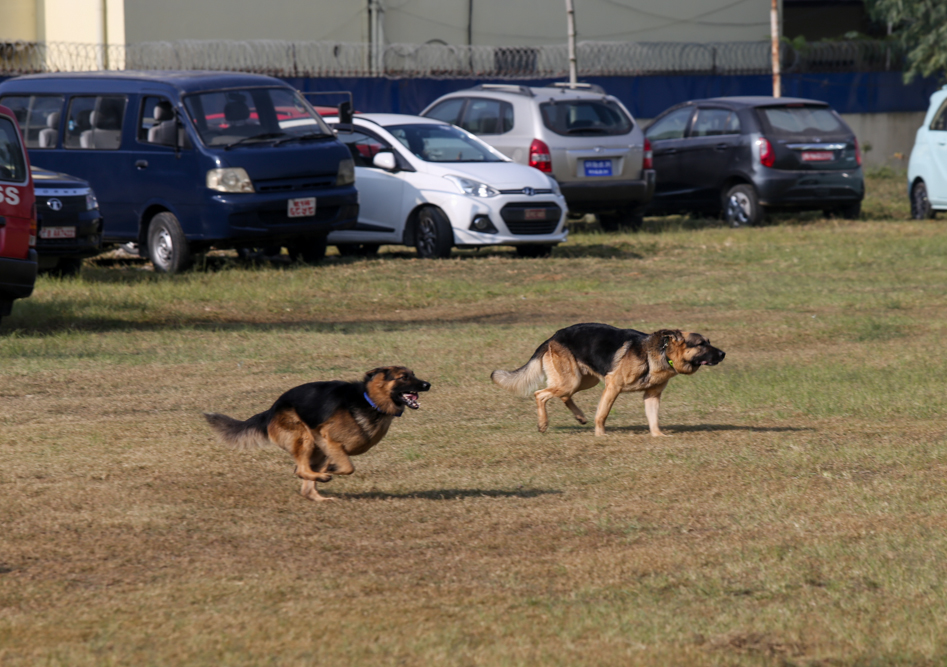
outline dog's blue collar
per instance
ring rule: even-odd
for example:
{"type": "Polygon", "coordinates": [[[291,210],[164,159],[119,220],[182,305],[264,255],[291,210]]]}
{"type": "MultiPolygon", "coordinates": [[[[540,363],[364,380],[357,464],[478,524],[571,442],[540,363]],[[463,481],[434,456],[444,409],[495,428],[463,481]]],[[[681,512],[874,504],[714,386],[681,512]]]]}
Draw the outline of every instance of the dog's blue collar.
{"type": "MultiPolygon", "coordinates": [[[[380,409],[371,399],[368,395],[367,392],[363,392],[363,396],[370,406],[383,414],[387,415],[391,415],[391,413],[388,413],[380,409]]],[[[399,417],[403,414],[403,410],[392,416],[399,417]]]]}

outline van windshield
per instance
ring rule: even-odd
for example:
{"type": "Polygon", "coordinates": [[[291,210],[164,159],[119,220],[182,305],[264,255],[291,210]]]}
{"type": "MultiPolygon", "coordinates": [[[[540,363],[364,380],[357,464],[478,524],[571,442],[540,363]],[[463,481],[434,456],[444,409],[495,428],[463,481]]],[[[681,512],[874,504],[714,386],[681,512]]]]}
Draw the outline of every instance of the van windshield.
{"type": "Polygon", "coordinates": [[[335,136],[310,105],[295,91],[284,88],[253,88],[242,90],[230,90],[193,94],[184,98],[185,107],[203,142],[208,146],[230,147],[271,141],[279,143],[295,140],[315,139],[335,136]]]}

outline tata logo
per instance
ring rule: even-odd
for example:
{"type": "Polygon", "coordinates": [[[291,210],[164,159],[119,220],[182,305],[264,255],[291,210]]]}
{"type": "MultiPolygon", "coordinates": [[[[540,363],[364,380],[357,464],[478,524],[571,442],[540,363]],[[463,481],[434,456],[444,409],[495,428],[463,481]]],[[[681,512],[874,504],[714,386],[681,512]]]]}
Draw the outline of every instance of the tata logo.
{"type": "Polygon", "coordinates": [[[530,197],[534,195],[535,194],[535,190],[531,187],[524,187],[523,190],[523,194],[530,197]]]}
{"type": "Polygon", "coordinates": [[[54,211],[60,211],[63,206],[62,201],[54,197],[47,200],[47,206],[54,211]]]}

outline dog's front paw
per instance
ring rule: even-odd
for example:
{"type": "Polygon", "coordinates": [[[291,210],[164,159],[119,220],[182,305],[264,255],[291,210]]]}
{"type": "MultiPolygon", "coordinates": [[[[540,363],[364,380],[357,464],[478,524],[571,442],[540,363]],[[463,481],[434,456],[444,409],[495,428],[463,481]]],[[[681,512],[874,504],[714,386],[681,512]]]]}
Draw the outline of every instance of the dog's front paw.
{"type": "Polygon", "coordinates": [[[539,424],[538,426],[538,430],[540,433],[544,433],[547,431],[548,427],[548,423],[546,424],[539,424]]]}
{"type": "Polygon", "coordinates": [[[332,475],[324,473],[318,473],[314,480],[315,482],[326,483],[333,479],[332,475]]]}

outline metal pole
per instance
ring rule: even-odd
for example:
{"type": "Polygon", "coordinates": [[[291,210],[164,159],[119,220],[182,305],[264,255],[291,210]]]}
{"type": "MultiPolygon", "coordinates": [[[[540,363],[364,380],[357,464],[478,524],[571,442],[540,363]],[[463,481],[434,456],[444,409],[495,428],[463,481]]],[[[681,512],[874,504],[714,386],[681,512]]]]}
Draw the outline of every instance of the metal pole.
{"type": "Polygon", "coordinates": [[[771,46],[773,85],[773,96],[777,98],[781,97],[780,47],[779,12],[778,0],[771,0],[771,46]]]}
{"type": "Polygon", "coordinates": [[[575,28],[574,7],[573,0],[565,0],[567,13],[568,41],[569,73],[569,84],[571,88],[576,87],[577,79],[577,63],[575,49],[575,28]]]}

